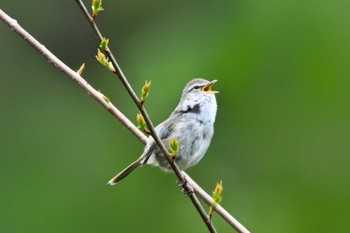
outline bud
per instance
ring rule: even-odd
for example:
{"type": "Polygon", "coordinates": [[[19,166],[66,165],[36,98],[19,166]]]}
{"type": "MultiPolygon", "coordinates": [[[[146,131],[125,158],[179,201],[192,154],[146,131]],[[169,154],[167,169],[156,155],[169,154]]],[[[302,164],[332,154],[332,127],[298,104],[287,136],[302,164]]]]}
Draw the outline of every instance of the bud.
{"type": "Polygon", "coordinates": [[[108,46],[109,40],[108,38],[103,38],[99,46],[100,49],[105,51],[106,50],[108,46]]]}
{"type": "Polygon", "coordinates": [[[109,104],[110,103],[110,99],[103,94],[98,90],[98,92],[104,100],[105,102],[109,104]]]}
{"type": "Polygon", "coordinates": [[[142,87],[141,94],[141,103],[142,105],[145,101],[149,94],[149,90],[151,86],[151,81],[149,82],[146,81],[144,86],[142,87]]]}
{"type": "Polygon", "coordinates": [[[96,58],[99,62],[101,64],[108,69],[113,72],[115,72],[116,71],[114,67],[107,57],[106,57],[104,53],[103,53],[98,49],[97,48],[98,52],[96,56],[95,56],[96,58]]]}
{"type": "Polygon", "coordinates": [[[176,138],[174,138],[170,140],[169,143],[170,152],[172,153],[168,154],[172,157],[175,157],[177,154],[179,150],[179,146],[178,141],[176,138]]]}
{"type": "Polygon", "coordinates": [[[104,95],[102,93],[102,98],[104,99],[106,103],[110,103],[110,99],[104,95]]]}
{"type": "Polygon", "coordinates": [[[77,71],[77,72],[80,76],[85,68],[85,63],[83,63],[77,71]]]}
{"type": "Polygon", "coordinates": [[[223,188],[222,181],[219,182],[221,183],[217,183],[215,189],[213,193],[213,199],[212,206],[210,208],[209,215],[211,219],[213,212],[213,206],[214,206],[218,205],[221,201],[222,200],[222,196],[223,188]]]}
{"type": "Polygon", "coordinates": [[[138,113],[136,117],[138,126],[139,129],[148,134],[149,134],[149,130],[147,129],[147,125],[143,116],[141,113],[138,113]]]}
{"type": "Polygon", "coordinates": [[[218,182],[213,193],[213,197],[214,201],[215,204],[219,204],[220,203],[222,199],[222,195],[223,189],[222,181],[221,180],[219,184],[218,182]]]}
{"type": "Polygon", "coordinates": [[[95,18],[97,17],[98,13],[104,10],[102,7],[102,0],[93,0],[92,3],[92,17],[95,18]]]}

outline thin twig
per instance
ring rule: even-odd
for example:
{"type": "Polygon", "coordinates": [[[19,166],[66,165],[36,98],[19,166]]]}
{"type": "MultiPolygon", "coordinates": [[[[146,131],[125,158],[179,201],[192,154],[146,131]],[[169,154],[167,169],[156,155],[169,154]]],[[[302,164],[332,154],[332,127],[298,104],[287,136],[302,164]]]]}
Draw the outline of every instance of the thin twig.
{"type": "MultiPolygon", "coordinates": [[[[42,55],[52,64],[79,85],[90,95],[96,100],[105,108],[117,119],[140,140],[145,144],[147,140],[147,137],[124,115],[110,102],[106,102],[101,93],[93,88],[92,86],[75,71],[66,65],[53,54],[43,45],[39,42],[33,37],[17,23],[17,21],[13,19],[0,9],[0,18],[10,29],[14,31],[18,34],[28,43],[42,55]]],[[[214,208],[220,216],[241,233],[249,233],[249,231],[226,211],[224,208],[217,204],[214,208]]],[[[213,201],[209,195],[184,172],[182,172],[185,176],[186,180],[193,186],[194,192],[198,194],[208,205],[211,205],[213,201]]]]}
{"type": "MultiPolygon", "coordinates": [[[[181,184],[183,189],[187,193],[203,220],[207,226],[210,232],[215,233],[216,231],[209,217],[190,186],[182,174],[181,171],[176,164],[171,158],[167,149],[157,134],[149,116],[145,108],[144,107],[122,71],[114,56],[108,47],[105,51],[111,62],[116,70],[115,74],[117,75],[130,95],[134,102],[137,106],[144,118],[148,126],[151,136],[152,136],[171,166],[171,167],[178,179],[181,184]]],[[[94,31],[98,37],[100,42],[101,42],[103,38],[93,18],[89,14],[85,6],[81,0],[76,0],[76,1],[90,23],[94,31]]]]}

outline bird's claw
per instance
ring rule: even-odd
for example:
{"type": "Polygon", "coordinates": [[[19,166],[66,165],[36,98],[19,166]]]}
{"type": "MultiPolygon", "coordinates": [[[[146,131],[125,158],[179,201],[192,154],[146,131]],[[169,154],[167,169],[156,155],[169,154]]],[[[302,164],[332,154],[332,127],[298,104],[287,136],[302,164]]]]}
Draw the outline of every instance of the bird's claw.
{"type": "Polygon", "coordinates": [[[182,180],[178,179],[176,182],[176,183],[178,187],[182,187],[186,182],[186,180],[182,180]]]}
{"type": "Polygon", "coordinates": [[[185,180],[177,180],[176,183],[179,187],[182,187],[182,192],[185,196],[189,196],[190,195],[194,192],[194,188],[184,179],[185,180]]]}

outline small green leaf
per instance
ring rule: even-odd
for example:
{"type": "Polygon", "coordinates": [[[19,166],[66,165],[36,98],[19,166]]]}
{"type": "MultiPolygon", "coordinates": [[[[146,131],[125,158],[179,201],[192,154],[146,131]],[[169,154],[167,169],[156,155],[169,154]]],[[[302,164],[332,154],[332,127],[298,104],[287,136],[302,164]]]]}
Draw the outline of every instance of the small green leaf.
{"type": "Polygon", "coordinates": [[[100,44],[99,47],[100,49],[105,51],[106,50],[108,46],[109,40],[108,38],[103,38],[103,39],[100,44]]]}
{"type": "Polygon", "coordinates": [[[174,138],[170,140],[169,143],[170,153],[171,151],[170,156],[175,157],[177,154],[179,150],[179,146],[178,141],[176,138],[174,138]]]}
{"type": "Polygon", "coordinates": [[[96,56],[95,56],[96,58],[99,62],[101,64],[108,69],[113,72],[115,72],[116,71],[113,65],[105,55],[104,53],[103,53],[98,49],[97,48],[98,52],[96,56]]]}
{"type": "Polygon", "coordinates": [[[212,206],[210,207],[209,214],[209,215],[211,219],[214,209],[213,211],[213,207],[214,207],[220,203],[222,199],[222,195],[223,189],[222,181],[219,182],[221,183],[217,183],[214,191],[213,194],[212,198],[213,198],[212,206]]]}
{"type": "Polygon", "coordinates": [[[110,103],[110,99],[103,94],[98,90],[98,92],[99,92],[106,103],[110,103]]]}
{"type": "Polygon", "coordinates": [[[138,126],[139,129],[148,134],[150,133],[148,129],[147,130],[147,125],[143,116],[141,113],[138,113],[136,117],[137,122],[138,126]]]}
{"type": "Polygon", "coordinates": [[[106,103],[110,103],[110,99],[104,95],[102,93],[102,96],[106,103]]]}
{"type": "Polygon", "coordinates": [[[213,193],[214,204],[216,205],[220,203],[222,199],[222,195],[223,189],[222,181],[221,180],[219,184],[218,182],[213,193]]]}
{"type": "Polygon", "coordinates": [[[95,18],[97,17],[98,13],[104,10],[102,7],[102,0],[93,0],[92,3],[92,17],[95,18]]]}
{"type": "Polygon", "coordinates": [[[149,90],[151,86],[151,81],[149,82],[146,81],[144,86],[142,87],[141,94],[141,104],[143,104],[149,95],[149,90]]]}

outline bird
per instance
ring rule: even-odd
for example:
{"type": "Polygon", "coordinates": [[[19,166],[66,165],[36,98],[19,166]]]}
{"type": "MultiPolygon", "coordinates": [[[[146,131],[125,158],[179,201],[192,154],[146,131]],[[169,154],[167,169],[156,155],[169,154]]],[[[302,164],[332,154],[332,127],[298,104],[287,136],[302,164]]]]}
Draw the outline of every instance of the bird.
{"type": "MultiPolygon", "coordinates": [[[[178,142],[179,148],[175,158],[175,162],[181,171],[185,170],[197,164],[204,156],[211,142],[214,132],[214,126],[217,110],[217,104],[215,95],[219,91],[214,91],[210,88],[217,80],[210,81],[200,78],[196,78],[187,83],[183,90],[181,98],[177,106],[167,119],[155,127],[155,131],[167,149],[169,150],[169,141],[175,138],[178,142]]],[[[114,185],[123,179],[141,165],[148,164],[159,167],[166,172],[172,171],[170,164],[156,143],[152,136],[148,136],[146,145],[142,154],[139,158],[111,179],[107,184],[114,185]]]]}

